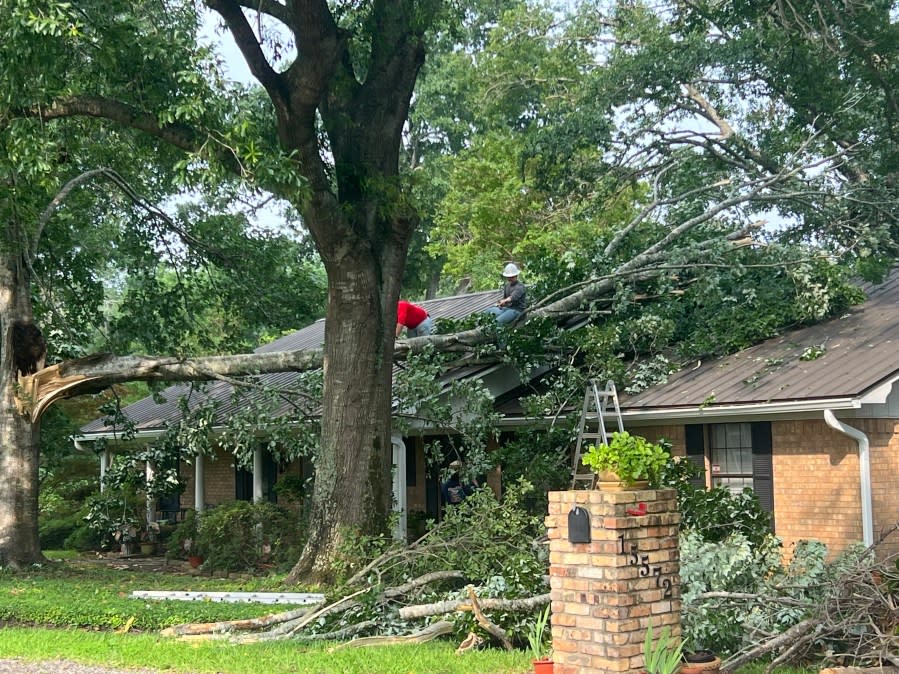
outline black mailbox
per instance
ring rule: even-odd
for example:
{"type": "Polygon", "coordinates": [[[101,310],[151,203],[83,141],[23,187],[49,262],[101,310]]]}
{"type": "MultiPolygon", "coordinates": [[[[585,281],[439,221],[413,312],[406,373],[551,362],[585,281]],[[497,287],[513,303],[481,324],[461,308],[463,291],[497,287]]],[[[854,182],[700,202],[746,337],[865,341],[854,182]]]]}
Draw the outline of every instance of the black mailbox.
{"type": "Polygon", "coordinates": [[[569,541],[573,543],[591,543],[590,519],[588,511],[576,505],[568,514],[568,533],[569,541]]]}

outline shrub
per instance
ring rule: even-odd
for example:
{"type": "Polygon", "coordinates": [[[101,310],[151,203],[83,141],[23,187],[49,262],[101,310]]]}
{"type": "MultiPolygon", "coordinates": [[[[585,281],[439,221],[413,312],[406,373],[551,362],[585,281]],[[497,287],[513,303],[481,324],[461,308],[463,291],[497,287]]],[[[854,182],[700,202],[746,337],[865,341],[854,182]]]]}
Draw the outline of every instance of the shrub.
{"type": "Polygon", "coordinates": [[[754,492],[747,488],[737,495],[722,487],[708,489],[698,487],[690,482],[701,473],[696,465],[682,457],[671,457],[662,471],[659,480],[660,485],[676,488],[678,509],[681,514],[681,529],[696,532],[704,541],[715,542],[723,541],[735,534],[742,535],[751,545],[763,545],[771,533],[770,516],[764,510],[754,492]]]}
{"type": "Polygon", "coordinates": [[[291,561],[291,550],[299,544],[299,527],[295,516],[286,509],[270,503],[249,503],[242,500],[219,505],[198,517],[195,554],[202,555],[207,568],[232,571],[256,570],[265,564],[283,564],[291,561]]]}
{"type": "MultiPolygon", "coordinates": [[[[83,514],[79,512],[72,512],[66,515],[58,514],[52,517],[39,517],[39,536],[41,549],[63,549],[74,532],[84,526],[83,514]]],[[[96,540],[93,536],[89,540],[96,540]]]]}
{"type": "Polygon", "coordinates": [[[176,524],[168,539],[166,549],[166,557],[172,559],[186,559],[189,555],[198,554],[198,544],[197,540],[198,534],[199,517],[195,510],[188,510],[182,520],[176,524]]]}

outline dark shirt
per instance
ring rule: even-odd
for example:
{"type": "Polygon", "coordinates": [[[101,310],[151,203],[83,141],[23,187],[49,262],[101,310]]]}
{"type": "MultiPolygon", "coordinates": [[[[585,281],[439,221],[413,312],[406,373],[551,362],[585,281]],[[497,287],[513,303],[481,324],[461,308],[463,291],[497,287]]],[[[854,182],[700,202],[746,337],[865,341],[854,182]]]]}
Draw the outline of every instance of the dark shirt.
{"type": "Polygon", "coordinates": [[[457,473],[453,474],[449,479],[442,483],[441,490],[444,504],[457,504],[473,493],[474,487],[470,484],[462,483],[457,473]]]}
{"type": "Polygon", "coordinates": [[[511,298],[511,302],[505,305],[504,308],[511,308],[523,312],[526,308],[526,290],[524,284],[519,281],[514,284],[506,283],[503,289],[503,299],[507,298],[511,298]]]}

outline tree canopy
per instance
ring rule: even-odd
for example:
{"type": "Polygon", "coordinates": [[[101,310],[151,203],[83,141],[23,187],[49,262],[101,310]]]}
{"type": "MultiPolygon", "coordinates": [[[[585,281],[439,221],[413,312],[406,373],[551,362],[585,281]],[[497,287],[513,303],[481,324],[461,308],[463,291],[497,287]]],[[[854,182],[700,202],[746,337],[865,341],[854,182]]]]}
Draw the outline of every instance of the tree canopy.
{"type": "MultiPolygon", "coordinates": [[[[876,276],[895,256],[893,72],[894,30],[888,5],[825,6],[813,1],[787,9],[720,4],[568,3],[563,9],[536,2],[476,3],[463,7],[434,0],[380,0],[362,5],[305,0],[257,3],[209,0],[261,86],[249,89],[224,82],[197,37],[200,18],[194,3],[51,3],[40,12],[19,0],[0,21],[0,56],[14,65],[0,76],[1,181],[9,303],[0,312],[4,333],[4,391],[11,402],[16,376],[11,357],[11,324],[38,318],[60,356],[86,352],[98,339],[84,330],[58,341],[53,320],[80,327],[96,317],[104,281],[120,292],[110,331],[116,350],[143,347],[173,351],[177,356],[90,359],[64,364],[58,372],[85,377],[85,387],[131,379],[187,379],[324,366],[321,442],[310,540],[294,575],[321,574],[348,531],[381,529],[390,508],[391,361],[425,349],[466,350],[490,339],[481,328],[394,344],[392,327],[405,271],[409,289],[433,292],[440,269],[445,288],[491,286],[505,260],[518,261],[535,301],[528,318],[541,340],[551,322],[579,313],[599,318],[576,351],[614,375],[626,360],[643,386],[664,376],[668,359],[735,349],[798,321],[814,320],[851,302],[843,266],[876,276]],[[253,231],[234,203],[272,194],[302,219],[327,274],[326,337],[322,352],[192,361],[179,354],[229,350],[286,327],[292,315],[311,316],[321,296],[314,258],[296,237],[253,231]],[[204,326],[219,324],[233,340],[176,334],[202,314],[204,326]],[[152,208],[191,190],[206,197],[165,218],[152,208]],[[59,280],[55,293],[35,292],[45,277],[59,280]],[[130,307],[167,309],[138,319],[130,307]]],[[[8,445],[35,459],[29,420],[11,416],[0,424],[13,432],[8,445]]],[[[1,514],[20,505],[0,501],[0,562],[16,540],[1,514]]]]}

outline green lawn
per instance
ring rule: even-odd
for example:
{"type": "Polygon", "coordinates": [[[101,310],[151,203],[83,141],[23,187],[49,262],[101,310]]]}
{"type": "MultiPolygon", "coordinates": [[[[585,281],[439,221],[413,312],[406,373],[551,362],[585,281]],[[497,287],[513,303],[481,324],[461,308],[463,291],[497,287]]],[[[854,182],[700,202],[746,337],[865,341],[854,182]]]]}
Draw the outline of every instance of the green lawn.
{"type": "MultiPolygon", "coordinates": [[[[407,646],[356,648],[334,648],[335,644],[306,644],[291,640],[238,645],[223,641],[186,641],[159,637],[160,628],[188,622],[203,622],[260,616],[290,608],[286,606],[169,601],[161,602],[129,599],[131,590],[284,591],[283,577],[273,576],[248,579],[223,579],[168,573],[122,570],[70,561],[57,561],[19,574],[0,570],[0,624],[14,625],[0,628],[0,658],[20,657],[31,660],[62,659],[127,668],[151,668],[174,673],[267,674],[325,673],[356,674],[485,674],[496,673],[521,674],[532,671],[529,653],[522,651],[508,652],[492,649],[455,655],[456,642],[447,640],[407,646]],[[113,632],[129,624],[129,633],[113,632]]],[[[764,663],[752,664],[738,674],[763,674],[764,663]]],[[[778,674],[813,674],[817,669],[777,669],[778,674]]],[[[322,588],[290,588],[298,591],[322,588]]]]}
{"type": "Polygon", "coordinates": [[[114,630],[130,622],[133,630],[156,630],[176,624],[253,617],[291,608],[287,606],[272,607],[260,604],[231,604],[171,601],[159,602],[130,599],[132,590],[190,590],[269,591],[284,590],[280,577],[271,577],[235,580],[154,572],[120,570],[98,566],[76,565],[66,562],[54,562],[26,572],[16,573],[0,570],[0,620],[60,627],[79,627],[114,630]]]}
{"type": "Polygon", "coordinates": [[[531,670],[529,654],[520,651],[509,653],[496,649],[456,655],[454,642],[432,642],[418,645],[330,649],[334,645],[308,645],[287,641],[237,645],[222,641],[188,642],[160,638],[154,634],[121,634],[68,630],[0,628],[0,657],[23,657],[32,661],[60,658],[119,667],[145,667],[175,672],[238,674],[293,674],[297,673],[358,674],[472,674],[497,673],[522,674],[531,670]]]}
{"type": "MultiPolygon", "coordinates": [[[[494,649],[455,655],[456,642],[449,640],[409,646],[334,649],[335,644],[303,644],[293,640],[236,645],[225,641],[185,641],[158,637],[158,629],[175,624],[255,617],[292,608],[288,606],[169,601],[159,602],[129,599],[132,590],[284,591],[280,576],[236,580],[144,571],[129,571],[65,561],[18,573],[0,570],[0,626],[5,622],[14,625],[0,629],[0,658],[19,657],[34,660],[63,658],[82,662],[132,668],[145,667],[174,672],[238,674],[336,673],[409,674],[430,672],[451,674],[522,673],[530,671],[530,656],[524,651],[507,652],[494,649]],[[129,633],[113,632],[129,624],[129,633]]],[[[290,588],[296,590],[321,588],[290,588]]]]}

